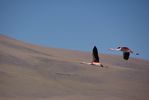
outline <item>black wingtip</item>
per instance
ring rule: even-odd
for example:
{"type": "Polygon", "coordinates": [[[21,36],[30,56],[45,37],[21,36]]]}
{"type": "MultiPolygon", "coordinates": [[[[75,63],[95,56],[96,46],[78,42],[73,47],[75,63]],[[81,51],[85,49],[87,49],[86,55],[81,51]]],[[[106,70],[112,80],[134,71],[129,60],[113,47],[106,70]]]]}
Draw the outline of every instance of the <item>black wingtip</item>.
{"type": "Polygon", "coordinates": [[[92,54],[93,58],[93,62],[99,62],[98,51],[96,47],[97,46],[94,46],[92,54]]]}
{"type": "Polygon", "coordinates": [[[129,58],[130,53],[128,52],[123,52],[123,58],[124,60],[128,60],[129,58]]]}

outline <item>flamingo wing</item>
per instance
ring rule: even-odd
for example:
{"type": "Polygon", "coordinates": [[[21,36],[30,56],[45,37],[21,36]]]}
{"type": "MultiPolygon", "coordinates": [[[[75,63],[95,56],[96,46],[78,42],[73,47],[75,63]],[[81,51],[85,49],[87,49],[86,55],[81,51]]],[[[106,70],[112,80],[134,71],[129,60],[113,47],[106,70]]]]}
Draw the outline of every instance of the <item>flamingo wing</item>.
{"type": "Polygon", "coordinates": [[[130,53],[128,52],[123,52],[123,59],[128,60],[130,55],[130,53]]]}
{"type": "Polygon", "coordinates": [[[96,46],[94,46],[92,54],[93,58],[93,62],[99,62],[98,50],[97,50],[96,46]]]}

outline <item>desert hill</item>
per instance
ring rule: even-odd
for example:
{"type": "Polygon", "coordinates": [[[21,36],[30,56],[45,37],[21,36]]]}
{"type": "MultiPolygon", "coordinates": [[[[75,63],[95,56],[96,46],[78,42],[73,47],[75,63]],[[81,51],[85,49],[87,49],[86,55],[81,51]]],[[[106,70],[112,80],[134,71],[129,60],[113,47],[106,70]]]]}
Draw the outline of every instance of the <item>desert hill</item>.
{"type": "Polygon", "coordinates": [[[22,42],[0,34],[0,100],[77,100],[137,100],[149,100],[149,61],[144,60],[140,59],[131,58],[127,61],[124,61],[121,56],[109,55],[104,54],[100,54],[100,59],[105,67],[101,68],[94,66],[81,64],[79,63],[83,61],[90,62],[91,60],[91,56],[90,52],[85,52],[72,50],[68,50],[55,48],[49,48],[35,45],[22,42]]]}

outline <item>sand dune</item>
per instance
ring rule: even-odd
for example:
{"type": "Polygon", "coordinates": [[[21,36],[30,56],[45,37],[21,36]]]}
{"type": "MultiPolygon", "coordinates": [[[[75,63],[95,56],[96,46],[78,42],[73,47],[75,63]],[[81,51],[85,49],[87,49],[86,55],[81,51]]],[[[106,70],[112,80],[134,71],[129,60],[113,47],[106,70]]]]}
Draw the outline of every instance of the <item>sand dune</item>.
{"type": "Polygon", "coordinates": [[[100,54],[101,60],[106,67],[100,68],[95,66],[80,64],[80,62],[84,61],[88,62],[91,61],[91,56],[90,52],[85,52],[52,48],[48,48],[26,43],[7,37],[3,35],[0,35],[0,100],[77,100],[137,100],[149,100],[149,77],[148,79],[149,73],[149,61],[144,60],[140,59],[131,58],[127,61],[125,61],[119,56],[100,54]]]}

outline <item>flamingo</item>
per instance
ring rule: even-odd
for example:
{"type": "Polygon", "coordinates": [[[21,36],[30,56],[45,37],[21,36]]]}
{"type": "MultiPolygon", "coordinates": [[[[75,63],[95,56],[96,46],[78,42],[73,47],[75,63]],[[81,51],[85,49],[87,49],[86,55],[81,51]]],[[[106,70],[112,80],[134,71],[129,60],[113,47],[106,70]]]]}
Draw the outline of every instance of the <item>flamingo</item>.
{"type": "Polygon", "coordinates": [[[96,46],[94,46],[92,52],[92,58],[93,58],[91,62],[92,63],[82,62],[82,64],[94,65],[102,67],[104,66],[100,63],[98,54],[98,50],[96,46]]]}
{"type": "MultiPolygon", "coordinates": [[[[109,50],[122,51],[123,53],[123,58],[124,60],[128,60],[131,53],[133,53],[133,52],[130,48],[126,47],[118,47],[116,48],[110,48],[109,50]]],[[[136,55],[139,55],[139,53],[136,53],[136,55]]]]}

